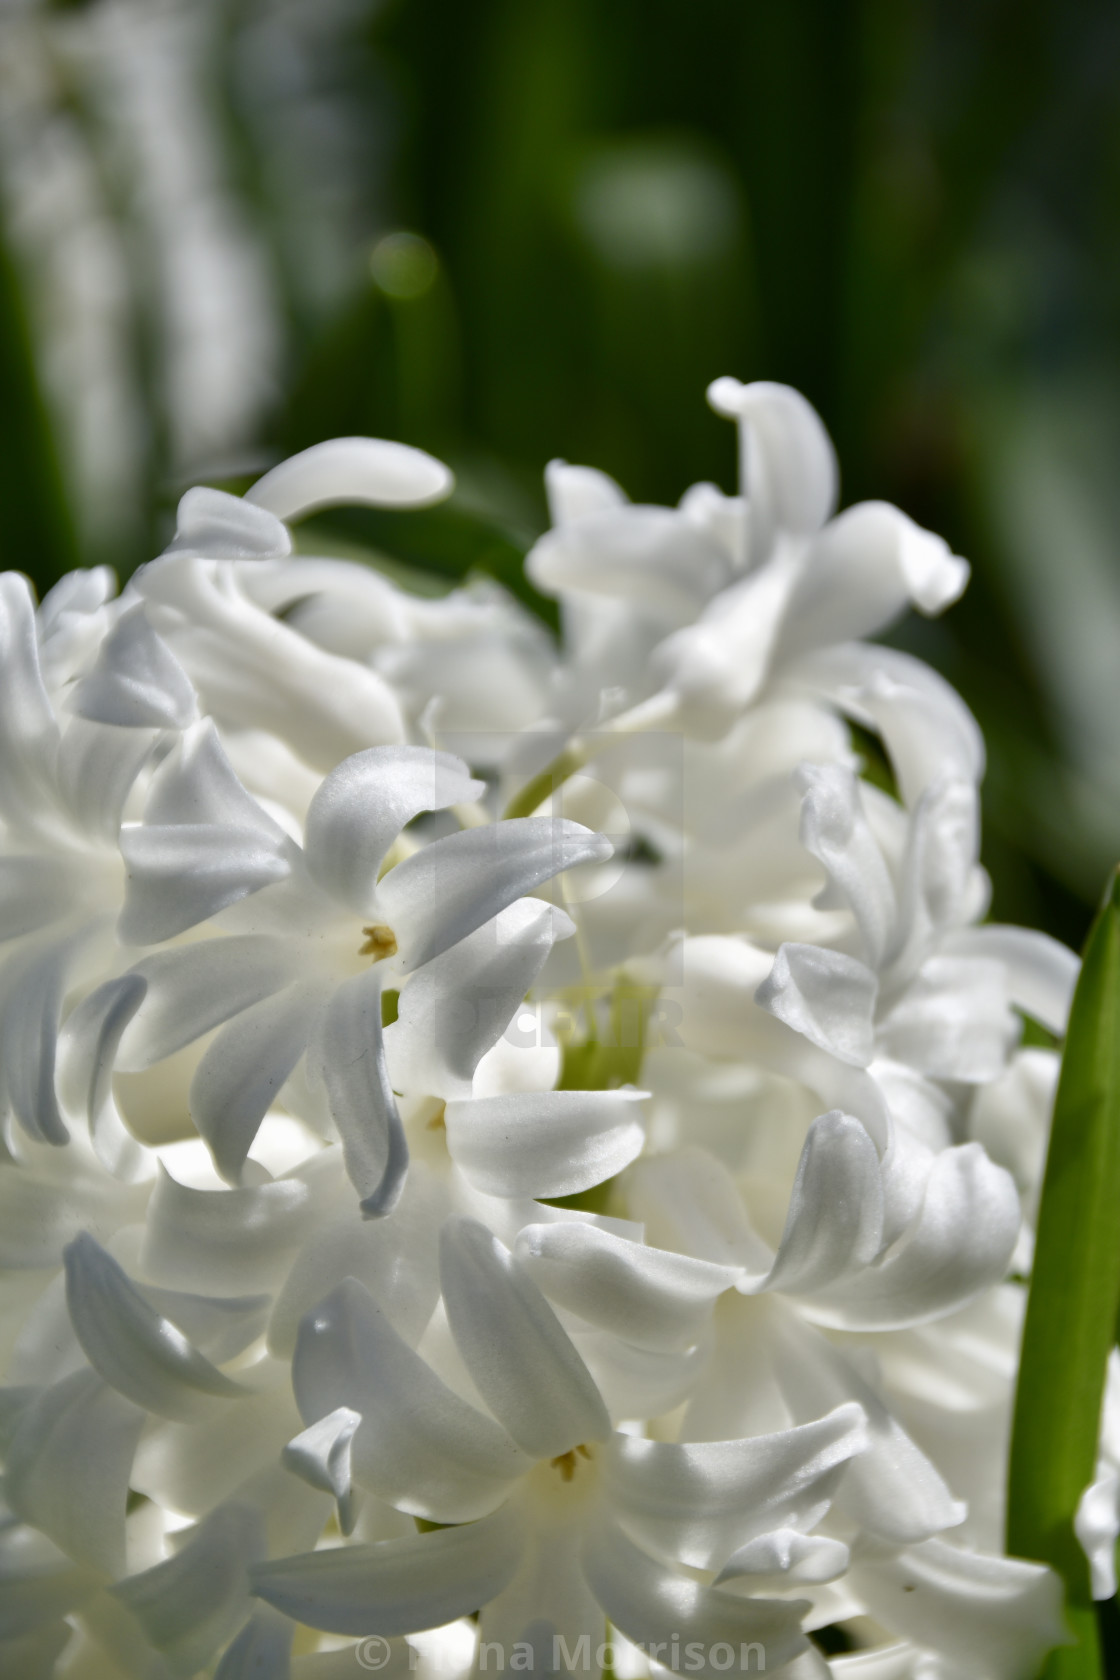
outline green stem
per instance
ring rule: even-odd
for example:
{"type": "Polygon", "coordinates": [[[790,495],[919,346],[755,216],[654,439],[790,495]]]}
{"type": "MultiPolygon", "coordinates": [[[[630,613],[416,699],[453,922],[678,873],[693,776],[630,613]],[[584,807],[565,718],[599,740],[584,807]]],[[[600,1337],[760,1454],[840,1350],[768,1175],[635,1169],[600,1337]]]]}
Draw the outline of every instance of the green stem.
{"type": "Polygon", "coordinates": [[[1041,1672],[1040,1680],[1100,1680],[1104,1673],[1096,1613],[1093,1609],[1080,1605],[1067,1605],[1066,1620],[1077,1643],[1057,1648],[1051,1652],[1041,1672]]]}
{"type": "Polygon", "coordinates": [[[503,813],[503,820],[531,816],[566,781],[586,764],[589,756],[582,745],[574,743],[564,749],[548,766],[529,781],[511,800],[503,813]]]}

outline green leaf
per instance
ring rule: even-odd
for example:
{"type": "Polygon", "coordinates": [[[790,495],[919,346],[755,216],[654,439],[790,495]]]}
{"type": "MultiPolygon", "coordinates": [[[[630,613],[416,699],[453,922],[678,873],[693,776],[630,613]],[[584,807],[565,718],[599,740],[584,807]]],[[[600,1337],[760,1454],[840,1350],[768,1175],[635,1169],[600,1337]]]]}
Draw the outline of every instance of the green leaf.
{"type": "Polygon", "coordinates": [[[78,564],[77,542],[48,408],[40,385],[35,352],[19,275],[0,230],[0,391],[0,505],[4,509],[0,530],[0,570],[10,567],[32,573],[41,592],[78,564]]]}
{"type": "Polygon", "coordinates": [[[1058,1090],[1039,1217],[1036,1251],[1024,1333],[1012,1439],[1008,1500],[1007,1541],[1010,1553],[1049,1563],[1064,1579],[1077,1646],[1053,1652],[1045,1673],[1054,1680],[1089,1680],[1102,1674],[1088,1565],[1072,1528],[1077,1505],[1094,1472],[1107,1359],[1115,1339],[1120,1290],[1120,878],[1118,871],[1087,941],[1072,1010],[1058,1090]]]}

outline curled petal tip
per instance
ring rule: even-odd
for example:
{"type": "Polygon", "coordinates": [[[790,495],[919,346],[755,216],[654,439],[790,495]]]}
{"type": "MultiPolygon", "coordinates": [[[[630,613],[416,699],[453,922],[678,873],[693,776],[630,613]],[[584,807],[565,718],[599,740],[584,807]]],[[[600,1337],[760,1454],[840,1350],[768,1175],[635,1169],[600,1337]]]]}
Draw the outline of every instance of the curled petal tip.
{"type": "Polygon", "coordinates": [[[389,508],[417,508],[443,501],[454,488],[454,476],[445,465],[423,451],[395,441],[356,437],[335,439],[316,444],[274,467],[252,486],[244,499],[284,520],[295,519],[323,507],[338,505],[365,505],[389,508]]]}

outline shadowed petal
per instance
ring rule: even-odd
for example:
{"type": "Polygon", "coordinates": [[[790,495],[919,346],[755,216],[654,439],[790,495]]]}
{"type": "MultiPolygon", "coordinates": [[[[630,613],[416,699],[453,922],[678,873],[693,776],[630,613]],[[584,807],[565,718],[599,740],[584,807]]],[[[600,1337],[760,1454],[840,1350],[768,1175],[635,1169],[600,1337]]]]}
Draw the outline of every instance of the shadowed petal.
{"type": "Polygon", "coordinates": [[[420,813],[476,800],[485,790],[485,784],[471,777],[466,765],[455,756],[415,745],[371,747],[346,759],[322,781],[308,808],[305,833],[305,853],[310,871],[326,890],[360,914],[367,914],[373,903],[378,872],[386,851],[403,827],[420,813]]]}
{"type": "Polygon", "coordinates": [[[65,1251],[67,1302],[74,1330],[91,1364],[110,1385],[142,1407],[168,1417],[198,1416],[200,1395],[230,1398],[244,1392],[192,1346],[182,1332],[148,1302],[113,1258],[90,1236],[82,1234],[65,1251]]]}
{"type": "Polygon", "coordinates": [[[440,1241],[442,1288],[452,1335],[480,1394],[519,1445],[536,1458],[550,1458],[564,1454],[578,1444],[603,1439],[610,1433],[610,1420],[594,1382],[556,1316],[526,1271],[484,1226],[472,1220],[457,1217],[444,1224],[440,1241]]]}
{"type": "Polygon", "coordinates": [[[519,1527],[506,1511],[500,1511],[480,1521],[425,1534],[315,1552],[255,1565],[252,1570],[253,1592],[295,1620],[323,1630],[342,1634],[391,1636],[444,1625],[476,1610],[511,1580],[521,1549],[519,1527]]]}
{"type": "Polygon", "coordinates": [[[468,1179],[487,1195],[507,1197],[553,1197],[577,1193],[614,1176],[640,1154],[646,1139],[638,1106],[649,1094],[627,1088],[605,1091],[560,1091],[517,1093],[449,1102],[444,1109],[448,1151],[468,1179]]]}
{"type": "Polygon", "coordinates": [[[407,970],[415,969],[467,936],[513,902],[555,876],[584,862],[605,861],[614,852],[610,840],[567,819],[519,818],[472,829],[437,840],[390,870],[380,883],[377,896],[389,924],[396,930],[407,970]]]}

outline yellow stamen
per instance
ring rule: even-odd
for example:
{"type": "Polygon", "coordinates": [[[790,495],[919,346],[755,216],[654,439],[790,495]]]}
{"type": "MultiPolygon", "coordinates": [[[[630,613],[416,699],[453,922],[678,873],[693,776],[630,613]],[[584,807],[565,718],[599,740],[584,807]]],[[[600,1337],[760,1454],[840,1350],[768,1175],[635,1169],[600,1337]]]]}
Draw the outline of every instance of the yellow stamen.
{"type": "Polygon", "coordinates": [[[558,1469],[564,1482],[570,1482],[573,1478],[578,1467],[577,1454],[590,1461],[594,1455],[591,1447],[583,1443],[550,1461],[550,1467],[558,1469]]]}
{"type": "Polygon", "coordinates": [[[441,1102],[437,1110],[427,1123],[427,1130],[437,1130],[441,1129],[446,1130],[445,1115],[446,1104],[441,1102]]]}
{"type": "Polygon", "coordinates": [[[365,942],[359,949],[359,955],[372,957],[374,962],[393,956],[398,950],[397,938],[390,926],[383,924],[374,924],[362,927],[362,931],[365,936],[365,942]]]}

